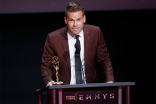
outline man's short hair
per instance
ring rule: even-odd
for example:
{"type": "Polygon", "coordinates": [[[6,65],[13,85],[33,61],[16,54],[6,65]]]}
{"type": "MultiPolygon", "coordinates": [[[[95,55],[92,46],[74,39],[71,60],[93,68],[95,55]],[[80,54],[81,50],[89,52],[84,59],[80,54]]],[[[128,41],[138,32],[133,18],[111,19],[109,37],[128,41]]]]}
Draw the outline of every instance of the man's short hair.
{"type": "Polygon", "coordinates": [[[76,2],[69,2],[67,5],[67,7],[65,13],[66,18],[67,16],[67,12],[73,12],[82,11],[84,17],[84,7],[80,4],[76,2]]]}

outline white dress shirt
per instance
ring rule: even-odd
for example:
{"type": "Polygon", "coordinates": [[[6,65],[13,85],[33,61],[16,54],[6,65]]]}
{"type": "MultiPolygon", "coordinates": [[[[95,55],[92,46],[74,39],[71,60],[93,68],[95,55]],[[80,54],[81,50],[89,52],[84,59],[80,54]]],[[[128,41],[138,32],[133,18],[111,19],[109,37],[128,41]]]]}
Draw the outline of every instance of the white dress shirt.
{"type": "MultiPolygon", "coordinates": [[[[69,32],[67,32],[68,42],[70,56],[70,60],[71,70],[71,75],[70,84],[76,84],[75,67],[75,54],[76,48],[75,47],[76,39],[74,35],[74,37],[69,34],[69,32]]],[[[80,56],[83,70],[82,71],[81,70],[82,74],[83,83],[86,83],[85,71],[85,67],[84,52],[84,35],[83,28],[80,33],[77,35],[80,35],[79,39],[80,41],[80,46],[81,46],[80,50],[81,48],[80,52],[80,56]]]]}

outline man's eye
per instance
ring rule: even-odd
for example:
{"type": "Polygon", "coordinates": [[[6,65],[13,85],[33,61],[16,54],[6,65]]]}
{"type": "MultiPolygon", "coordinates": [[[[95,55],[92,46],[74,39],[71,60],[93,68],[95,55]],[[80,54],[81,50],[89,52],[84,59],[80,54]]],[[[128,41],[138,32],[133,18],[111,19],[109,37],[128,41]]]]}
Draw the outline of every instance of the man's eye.
{"type": "Polygon", "coordinates": [[[74,20],[68,20],[72,22],[74,20]]]}
{"type": "Polygon", "coordinates": [[[81,19],[78,19],[78,21],[81,21],[81,19]]]}

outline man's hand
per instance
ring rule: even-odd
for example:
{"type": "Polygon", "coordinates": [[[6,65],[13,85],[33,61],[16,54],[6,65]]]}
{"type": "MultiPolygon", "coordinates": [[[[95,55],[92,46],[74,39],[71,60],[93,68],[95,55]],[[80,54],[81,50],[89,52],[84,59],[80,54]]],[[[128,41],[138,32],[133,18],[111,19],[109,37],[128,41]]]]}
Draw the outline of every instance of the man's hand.
{"type": "Polygon", "coordinates": [[[105,82],[108,83],[113,83],[113,81],[107,81],[109,82],[105,82]]]}
{"type": "Polygon", "coordinates": [[[46,87],[54,85],[56,83],[53,81],[52,81],[48,82],[48,84],[46,86],[46,87]]]}

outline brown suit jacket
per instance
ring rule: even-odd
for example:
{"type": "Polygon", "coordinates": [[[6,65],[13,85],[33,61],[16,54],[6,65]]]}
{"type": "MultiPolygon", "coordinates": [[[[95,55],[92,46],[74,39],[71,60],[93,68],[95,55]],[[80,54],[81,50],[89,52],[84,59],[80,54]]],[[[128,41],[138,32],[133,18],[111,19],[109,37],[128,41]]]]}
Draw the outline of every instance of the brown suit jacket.
{"type": "MultiPolygon", "coordinates": [[[[55,74],[52,74],[51,70],[52,68],[52,57],[54,56],[58,56],[60,62],[59,65],[59,79],[61,82],[62,80],[64,84],[70,84],[71,74],[70,59],[67,34],[68,28],[66,27],[64,27],[48,34],[45,44],[44,49],[43,58],[42,56],[41,73],[42,79],[45,85],[50,81],[55,79],[52,78],[55,78],[55,74]]],[[[109,57],[109,53],[108,53],[106,45],[104,40],[103,35],[99,27],[91,25],[84,25],[83,32],[84,30],[84,47],[85,69],[86,79],[87,83],[95,83],[96,81],[95,61],[96,58],[99,63],[100,63],[104,73],[105,73],[106,79],[106,81],[114,81],[114,77],[113,72],[111,61],[109,57]]]]}

